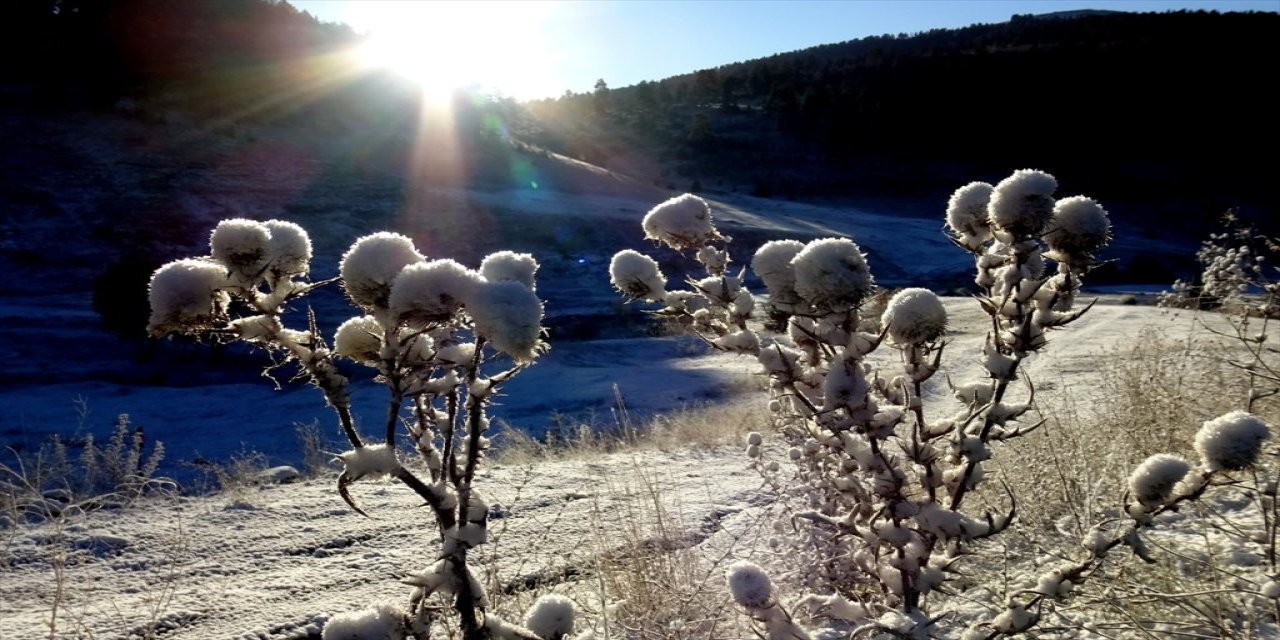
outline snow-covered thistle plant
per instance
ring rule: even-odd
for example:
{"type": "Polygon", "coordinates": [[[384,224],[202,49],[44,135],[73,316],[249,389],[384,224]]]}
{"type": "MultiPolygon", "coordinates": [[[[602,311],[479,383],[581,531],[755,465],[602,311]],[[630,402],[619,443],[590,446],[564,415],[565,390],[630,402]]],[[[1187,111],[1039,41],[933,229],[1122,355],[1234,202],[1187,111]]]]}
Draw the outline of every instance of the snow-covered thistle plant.
{"type": "Polygon", "coordinates": [[[212,233],[209,256],[175,261],[160,267],[151,278],[151,334],[185,333],[240,340],[264,347],[293,363],[323,392],[352,448],[338,456],[344,467],[338,479],[338,493],[355,511],[365,514],[351,494],[351,485],[359,480],[391,476],[412,490],[431,508],[441,544],[429,566],[403,580],[414,589],[407,610],[391,605],[334,617],[323,631],[326,639],[357,637],[418,638],[447,637],[537,640],[561,639],[572,630],[573,608],[561,602],[539,604],[529,618],[542,634],[505,622],[491,612],[484,588],[468,564],[468,551],[486,543],[489,506],[473,484],[489,444],[489,405],[504,383],[533,363],[544,350],[541,302],[533,289],[537,263],[530,255],[501,252],[487,257],[478,272],[449,259],[427,260],[407,237],[385,231],[359,238],[341,258],[339,281],[358,314],[340,324],[329,347],[312,314],[303,330],[284,327],[285,306],[326,282],[306,282],[312,252],[304,229],[289,222],[236,219],[222,221],[212,233]],[[361,434],[353,418],[347,378],[335,366],[342,357],[373,369],[389,391],[384,425],[375,438],[361,434]],[[402,438],[412,446],[426,471],[410,470],[397,449],[402,438]],[[239,300],[248,313],[233,316],[232,300],[239,300]]]}
{"type": "Polygon", "coordinates": [[[1194,282],[1175,281],[1171,291],[1160,294],[1157,304],[1164,307],[1220,310],[1227,325],[1225,329],[1214,323],[1202,322],[1202,326],[1210,332],[1236,342],[1245,348],[1248,358],[1228,363],[1248,373],[1249,383],[1245,407],[1251,411],[1257,401],[1280,393],[1280,350],[1270,324],[1280,317],[1280,267],[1268,265],[1268,256],[1280,250],[1280,242],[1256,232],[1254,228],[1240,223],[1232,211],[1224,216],[1225,231],[1210,235],[1197,252],[1196,257],[1202,268],[1194,282]]]}
{"type": "MultiPolygon", "coordinates": [[[[795,623],[761,568],[746,564],[732,566],[727,579],[734,599],[764,627],[764,637],[794,640],[868,634],[914,638],[930,637],[947,613],[927,614],[929,594],[946,590],[947,577],[970,544],[1006,530],[1015,513],[966,513],[965,497],[985,479],[983,463],[993,454],[993,445],[1029,433],[1042,424],[1025,418],[1033,406],[1029,387],[1023,401],[1013,402],[1021,362],[1046,348],[1046,332],[1072,322],[1086,310],[1073,306],[1081,281],[1094,265],[1094,256],[1109,240],[1110,225],[1105,210],[1087,197],[1055,200],[1056,180],[1046,173],[1023,169],[998,184],[973,183],[958,190],[948,205],[947,220],[956,244],[975,255],[980,302],[991,326],[981,358],[986,375],[951,387],[965,407],[957,416],[928,415],[924,387],[939,372],[947,325],[946,308],[930,290],[914,288],[895,293],[879,316],[863,317],[863,303],[875,292],[875,282],[863,251],[849,238],[771,241],[760,247],[750,264],[767,289],[767,326],[780,332],[763,338],[746,324],[755,305],[741,274],[728,276],[727,238],[708,226],[713,218],[688,195],[659,204],[644,219],[645,234],[677,251],[691,250],[708,273],[670,292],[653,259],[631,250],[616,255],[611,273],[615,288],[629,298],[665,304],[659,312],[688,317],[691,329],[720,350],[754,355],[769,378],[775,422],[795,471],[785,472],[778,460],[768,460],[758,433],[749,438],[748,459],[795,508],[781,531],[799,530],[777,540],[803,586],[815,594],[796,600],[793,607],[808,612],[812,628],[795,623]],[[898,351],[898,365],[876,367],[867,357],[883,345],[898,351]],[[676,213],[698,212],[696,225],[676,213]]],[[[992,636],[1026,630],[1036,617],[1012,602],[1010,609],[982,627],[992,636]]]]}
{"type": "Polygon", "coordinates": [[[1201,245],[1195,256],[1201,267],[1201,272],[1191,281],[1178,280],[1173,283],[1171,291],[1162,293],[1157,301],[1160,306],[1203,309],[1222,308],[1248,316],[1252,315],[1271,319],[1280,315],[1280,285],[1277,281],[1280,274],[1280,267],[1268,265],[1268,256],[1280,248],[1280,244],[1275,239],[1259,234],[1252,226],[1242,223],[1231,210],[1223,215],[1224,230],[1210,235],[1201,245]]]}
{"type": "MultiPolygon", "coordinates": [[[[1046,568],[1035,581],[1035,586],[1011,593],[1005,610],[986,624],[971,628],[967,637],[988,637],[1028,630],[1073,593],[1078,586],[1102,572],[1112,550],[1122,546],[1147,563],[1157,562],[1145,534],[1166,522],[1161,516],[1208,497],[1210,491],[1217,488],[1242,490],[1256,499],[1263,525],[1260,538],[1252,540],[1270,548],[1259,555],[1265,559],[1268,574],[1252,581],[1238,572],[1224,571],[1223,575],[1233,575],[1237,588],[1224,594],[1243,610],[1269,611],[1269,626],[1255,612],[1252,626],[1237,635],[1221,622],[1237,613],[1215,615],[1195,599],[1206,594],[1162,593],[1140,586],[1139,594],[1148,599],[1178,601],[1180,608],[1210,619],[1223,637],[1266,637],[1275,632],[1275,621],[1280,618],[1280,585],[1276,574],[1280,567],[1276,555],[1276,481],[1260,475],[1255,467],[1263,461],[1265,443],[1271,439],[1273,427],[1249,412],[1233,411],[1204,422],[1194,438],[1199,463],[1193,463],[1176,454],[1156,453],[1137,466],[1128,477],[1125,516],[1097,523],[1080,539],[1078,550],[1046,568]]],[[[1222,520],[1220,530],[1230,535],[1242,535],[1240,525],[1211,508],[1199,510],[1203,517],[1222,520]]],[[[1209,572],[1222,571],[1219,567],[1211,566],[1209,572]]]]}

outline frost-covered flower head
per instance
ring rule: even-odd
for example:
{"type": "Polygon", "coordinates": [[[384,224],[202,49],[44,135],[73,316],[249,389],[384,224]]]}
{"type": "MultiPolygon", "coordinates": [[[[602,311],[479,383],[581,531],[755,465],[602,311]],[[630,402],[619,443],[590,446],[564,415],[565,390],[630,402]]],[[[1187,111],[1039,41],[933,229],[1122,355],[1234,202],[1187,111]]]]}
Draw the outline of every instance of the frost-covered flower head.
{"type": "Polygon", "coordinates": [[[887,304],[881,319],[882,326],[887,327],[890,339],[897,345],[920,344],[935,340],[943,335],[947,328],[947,313],[941,301],[932,291],[921,288],[908,288],[900,291],[893,295],[887,304]]]}
{"type": "Polygon", "coordinates": [[[340,613],[331,617],[324,626],[321,636],[322,640],[403,640],[406,636],[405,622],[406,617],[405,613],[393,605],[382,605],[376,608],[357,611],[340,613]]]}
{"type": "Polygon", "coordinates": [[[977,249],[992,238],[988,217],[988,207],[994,188],[988,183],[975,181],[956,190],[949,199],[946,214],[946,223],[955,234],[958,241],[966,248],[972,251],[977,249]]]}
{"type": "Polygon", "coordinates": [[[419,326],[451,319],[465,303],[469,302],[473,294],[484,280],[480,275],[451,259],[441,259],[428,262],[419,262],[405,266],[393,280],[387,304],[395,320],[419,326]]]}
{"type": "Polygon", "coordinates": [[[988,208],[989,220],[992,226],[1016,236],[1033,236],[1041,232],[1052,217],[1055,203],[1053,195],[1057,187],[1057,181],[1052,175],[1038,170],[1025,169],[1017,171],[997,184],[994,188],[988,208]]]}
{"type": "Polygon", "coordinates": [[[535,289],[535,275],[539,265],[532,255],[527,253],[517,253],[509,251],[501,251],[489,255],[482,261],[479,271],[484,278],[490,281],[514,281],[522,283],[531,290],[535,289]]]}
{"type": "Polygon", "coordinates": [[[1194,444],[1208,471],[1231,470],[1240,470],[1252,465],[1260,454],[1262,443],[1271,436],[1270,426],[1264,421],[1252,414],[1237,410],[1205,422],[1196,435],[1194,444]]]}
{"type": "Polygon", "coordinates": [[[574,632],[576,608],[571,600],[558,594],[547,594],[539,597],[527,611],[523,622],[525,627],[539,637],[545,640],[560,640],[567,637],[574,632]]]}
{"type": "Polygon", "coordinates": [[[864,255],[856,244],[847,238],[828,238],[809,242],[792,260],[795,277],[795,289],[799,296],[821,311],[840,312],[855,308],[873,290],[874,282],[864,255]]]}
{"type": "Polygon", "coordinates": [[[338,355],[371,366],[377,366],[381,358],[380,353],[382,347],[383,333],[382,327],[374,317],[366,315],[352,318],[342,323],[335,332],[334,345],[334,352],[338,355]]]}
{"type": "Polygon", "coordinates": [[[267,226],[259,222],[241,218],[221,220],[210,235],[211,256],[226,267],[238,285],[251,286],[256,283],[267,264],[270,248],[271,234],[267,226]]]}
{"type": "Polygon", "coordinates": [[[714,226],[709,205],[703,199],[691,194],[686,194],[669,199],[659,204],[649,211],[642,221],[642,225],[646,238],[660,241],[678,251],[688,248],[698,248],[710,242],[723,239],[714,226]]]}
{"type": "Polygon", "coordinates": [[[792,261],[799,252],[803,250],[805,245],[797,240],[772,240],[764,244],[754,254],[751,264],[752,269],[762,281],[769,293],[772,302],[780,304],[793,304],[800,300],[795,288],[795,274],[792,261]]]}
{"type": "Polygon", "coordinates": [[[151,311],[147,330],[154,335],[163,335],[172,331],[197,330],[211,327],[223,314],[230,300],[229,295],[219,288],[227,284],[227,276],[225,268],[214,262],[202,259],[182,259],[165,264],[153,273],[149,285],[149,299],[151,311]]]}
{"type": "Polygon", "coordinates": [[[729,566],[726,573],[726,580],[733,599],[741,606],[748,609],[761,609],[769,607],[773,602],[772,596],[773,586],[769,577],[757,564],[747,561],[738,561],[729,566]]]}
{"type": "Polygon", "coordinates": [[[467,304],[467,310],[474,321],[476,334],[488,340],[493,347],[521,362],[529,362],[535,358],[541,345],[543,306],[536,294],[519,282],[509,281],[491,282],[483,281],[474,290],[467,304]]]}
{"type": "Polygon", "coordinates": [[[309,270],[309,264],[312,257],[312,246],[307,232],[300,226],[294,223],[280,220],[269,220],[263,223],[270,235],[268,254],[268,269],[277,278],[306,275],[309,270]]]}
{"type": "Polygon", "coordinates": [[[406,266],[424,260],[409,238],[399,234],[388,232],[378,232],[358,239],[342,257],[339,267],[345,291],[354,304],[365,309],[386,308],[393,281],[406,266]]]}
{"type": "Polygon", "coordinates": [[[1175,487],[1187,474],[1191,469],[1191,465],[1183,458],[1177,455],[1161,453],[1150,456],[1133,471],[1128,479],[1129,487],[1132,494],[1143,505],[1153,506],[1162,504],[1169,500],[1175,487]]]}
{"type": "Polygon", "coordinates": [[[659,301],[664,297],[666,282],[657,262],[651,258],[634,250],[627,249],[619,252],[613,256],[610,266],[611,283],[616,289],[629,298],[659,301]]]}
{"type": "Polygon", "coordinates": [[[1079,264],[1083,266],[1092,261],[1093,255],[1109,242],[1111,226],[1107,212],[1094,199],[1083,196],[1075,196],[1059,200],[1055,203],[1053,215],[1042,237],[1045,242],[1058,260],[1071,264],[1079,264]]]}

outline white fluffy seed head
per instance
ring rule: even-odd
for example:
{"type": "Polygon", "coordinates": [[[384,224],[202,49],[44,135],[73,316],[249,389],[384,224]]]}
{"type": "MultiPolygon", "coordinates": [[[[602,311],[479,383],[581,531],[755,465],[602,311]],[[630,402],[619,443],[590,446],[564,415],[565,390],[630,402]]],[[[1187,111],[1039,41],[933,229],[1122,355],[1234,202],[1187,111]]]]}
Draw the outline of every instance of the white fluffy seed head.
{"type": "Polygon", "coordinates": [[[452,318],[465,303],[469,302],[483,282],[483,277],[451,259],[442,259],[428,262],[417,262],[404,267],[392,282],[387,302],[387,306],[396,321],[422,327],[429,323],[446,321],[452,318]]]}
{"type": "Polygon", "coordinates": [[[525,614],[524,623],[525,627],[544,640],[561,640],[574,632],[576,608],[571,600],[563,596],[555,594],[547,594],[540,597],[533,603],[525,614]]]}
{"type": "Polygon", "coordinates": [[[747,561],[738,561],[729,566],[726,573],[726,578],[730,592],[734,600],[742,607],[754,610],[767,608],[772,602],[772,594],[773,586],[767,574],[757,564],[747,561]]]}
{"type": "Polygon", "coordinates": [[[988,208],[988,214],[991,225],[1015,236],[1033,236],[1039,234],[1052,217],[1055,202],[1053,196],[1058,182],[1052,175],[1038,170],[1025,169],[1017,171],[997,184],[994,188],[988,208]]]}
{"type": "Polygon", "coordinates": [[[518,282],[512,281],[489,282],[482,281],[473,291],[467,305],[467,310],[474,321],[476,334],[487,339],[494,348],[509,355],[519,362],[529,362],[535,359],[541,347],[543,304],[529,288],[518,282]]]}
{"type": "Polygon", "coordinates": [[[874,282],[865,257],[855,243],[846,238],[828,238],[811,241],[792,260],[795,277],[795,290],[799,296],[820,311],[841,312],[857,307],[873,289],[874,282]]]}
{"type": "Polygon", "coordinates": [[[1038,615],[1028,610],[1023,606],[1012,604],[991,621],[991,626],[997,631],[1008,634],[1019,633],[1032,627],[1038,621],[1038,615]]]}
{"type": "Polygon", "coordinates": [[[1262,443],[1271,436],[1270,426],[1264,421],[1252,414],[1237,410],[1205,422],[1197,433],[1194,445],[1208,471],[1233,470],[1244,469],[1254,463],[1261,451],[1262,443]]]}
{"type": "Polygon", "coordinates": [[[795,273],[791,263],[797,254],[804,249],[804,244],[795,240],[776,240],[765,243],[757,250],[752,259],[751,268],[761,280],[769,293],[772,303],[792,304],[799,299],[795,289],[795,273]]]}
{"type": "Polygon", "coordinates": [[[387,308],[392,283],[405,267],[424,260],[408,237],[390,232],[378,232],[358,239],[342,257],[339,267],[344,289],[354,304],[367,310],[387,308]]]}
{"type": "Polygon", "coordinates": [[[154,272],[149,283],[149,300],[151,311],[147,330],[152,334],[158,336],[174,331],[196,331],[212,327],[223,314],[230,300],[229,295],[219,289],[227,283],[227,273],[224,267],[211,261],[202,259],[182,259],[165,264],[154,272]]]}
{"type": "Polygon", "coordinates": [[[740,331],[727,334],[713,340],[712,344],[718,348],[728,352],[756,355],[761,347],[758,336],[755,332],[749,329],[745,329],[740,331]]]}
{"type": "Polygon", "coordinates": [[[382,605],[376,608],[336,614],[325,623],[321,636],[322,640],[403,640],[406,636],[404,612],[392,605],[382,605]]]}
{"type": "Polygon", "coordinates": [[[1172,496],[1174,488],[1191,470],[1191,464],[1178,455],[1161,453],[1150,456],[1131,473],[1128,479],[1130,491],[1137,500],[1144,505],[1155,506],[1165,503],[1172,496]]]}
{"type": "Polygon", "coordinates": [[[688,248],[696,249],[712,241],[723,239],[714,226],[709,205],[703,199],[691,194],[684,194],[660,203],[648,212],[642,222],[645,238],[659,241],[678,251],[688,248]]]}
{"type": "Polygon", "coordinates": [[[211,257],[226,267],[231,274],[237,279],[237,283],[249,286],[255,284],[267,263],[270,246],[270,231],[264,224],[251,220],[240,218],[221,220],[210,235],[211,257]]]}
{"type": "Polygon", "coordinates": [[[947,314],[941,300],[931,291],[921,288],[908,288],[895,293],[888,302],[881,318],[882,326],[887,327],[891,341],[899,345],[920,344],[935,340],[943,335],[947,328],[947,314]]]}
{"type": "Polygon", "coordinates": [[[490,281],[513,281],[518,282],[533,290],[535,289],[535,275],[539,265],[532,255],[527,253],[517,253],[509,251],[501,251],[486,256],[480,266],[479,273],[486,279],[490,281]]]}
{"type": "Polygon", "coordinates": [[[1095,253],[1109,242],[1111,227],[1108,214],[1094,199],[1083,196],[1074,196],[1056,201],[1053,214],[1042,237],[1057,259],[1067,263],[1089,262],[1095,253]]]}
{"type": "Polygon", "coordinates": [[[380,354],[382,346],[383,329],[379,322],[372,316],[367,315],[351,318],[341,324],[335,332],[334,345],[334,352],[338,355],[371,366],[377,366],[381,358],[380,354]]]}
{"type": "Polygon", "coordinates": [[[660,302],[664,297],[666,281],[656,261],[637,251],[628,249],[619,252],[613,256],[610,266],[611,283],[617,290],[629,298],[660,302]]]}
{"type": "Polygon", "coordinates": [[[946,214],[946,221],[948,226],[967,249],[975,250],[991,239],[992,235],[988,219],[988,207],[993,190],[993,186],[985,182],[972,182],[955,191],[949,199],[946,214]]]}
{"type": "Polygon", "coordinates": [[[312,247],[309,236],[303,228],[295,223],[279,220],[269,220],[263,223],[270,233],[270,239],[268,253],[268,269],[275,277],[305,276],[309,270],[309,264],[312,257],[312,247]]]}

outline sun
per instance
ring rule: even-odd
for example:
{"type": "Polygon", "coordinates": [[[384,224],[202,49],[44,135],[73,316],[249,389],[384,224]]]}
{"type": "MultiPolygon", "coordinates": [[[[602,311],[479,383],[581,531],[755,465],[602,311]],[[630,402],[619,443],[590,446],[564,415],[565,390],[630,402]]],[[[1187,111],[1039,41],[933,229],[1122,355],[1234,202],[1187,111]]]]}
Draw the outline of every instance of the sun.
{"type": "Polygon", "coordinates": [[[426,96],[446,96],[459,87],[478,86],[520,99],[546,93],[554,52],[539,29],[553,5],[545,2],[452,2],[362,1],[349,4],[350,19],[367,33],[365,41],[355,52],[359,64],[366,68],[386,68],[420,85],[426,96]]]}

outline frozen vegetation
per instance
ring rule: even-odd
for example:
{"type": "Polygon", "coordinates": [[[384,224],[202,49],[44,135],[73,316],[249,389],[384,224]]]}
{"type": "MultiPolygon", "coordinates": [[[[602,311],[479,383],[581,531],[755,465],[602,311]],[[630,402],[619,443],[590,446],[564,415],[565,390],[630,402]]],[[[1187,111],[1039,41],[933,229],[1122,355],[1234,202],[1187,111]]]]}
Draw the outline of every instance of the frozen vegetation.
{"type": "MultiPolygon", "coordinates": [[[[1058,197],[1055,177],[1024,169],[995,184],[973,183],[958,189],[946,208],[948,238],[929,240],[914,273],[971,265],[977,298],[940,297],[926,288],[884,289],[875,256],[896,258],[895,283],[912,270],[894,248],[921,229],[899,220],[868,234],[824,233],[798,209],[778,222],[808,229],[808,241],[774,240],[745,255],[729,251],[733,229],[755,229],[747,209],[680,195],[630,219],[636,231],[676,258],[628,248],[597,264],[618,292],[694,337],[587,342],[567,351],[607,349],[614,365],[587,374],[598,383],[632,380],[657,361],[680,361],[685,371],[734,372],[736,393],[700,410],[700,427],[722,432],[721,445],[642,447],[639,431],[681,433],[675,417],[636,426],[618,395],[611,416],[633,448],[614,453],[566,443],[567,456],[492,457],[491,443],[509,401],[556,408],[578,394],[543,327],[554,294],[533,254],[492,252],[476,268],[423,254],[409,237],[383,231],[361,237],[342,255],[334,280],[310,279],[313,248],[305,229],[284,221],[223,220],[212,230],[207,255],[167,263],[151,277],[149,331],[253,344],[271,354],[272,369],[312,384],[304,399],[328,409],[345,442],[315,479],[276,469],[228,482],[223,493],[192,498],[159,481],[141,442],[109,442],[97,467],[117,470],[107,492],[25,486],[41,469],[12,468],[3,533],[0,619],[20,637],[480,638],[534,640],[605,638],[993,638],[1023,634],[1068,637],[1275,637],[1278,605],[1274,338],[1267,332],[1276,292],[1261,261],[1239,248],[1205,248],[1206,289],[1230,313],[1205,315],[1095,302],[1080,290],[1112,234],[1106,210],[1087,196],[1058,197]],[[1182,407],[1153,434],[1118,419],[1145,396],[1182,407]],[[300,297],[338,286],[353,308],[344,319],[297,312],[300,297]]],[[[656,366],[659,393],[698,395],[656,366]]],[[[258,412],[278,411],[264,395],[232,395],[258,412]]]]}

